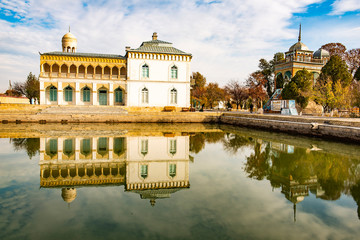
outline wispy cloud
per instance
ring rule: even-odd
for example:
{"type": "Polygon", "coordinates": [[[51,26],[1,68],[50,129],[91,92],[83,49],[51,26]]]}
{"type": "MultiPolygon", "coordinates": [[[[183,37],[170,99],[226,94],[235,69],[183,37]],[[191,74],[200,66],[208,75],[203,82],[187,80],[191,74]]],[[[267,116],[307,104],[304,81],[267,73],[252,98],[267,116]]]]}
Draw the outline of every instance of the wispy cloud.
{"type": "Polygon", "coordinates": [[[357,11],[360,10],[360,4],[359,0],[336,0],[332,5],[333,9],[331,13],[329,14],[334,15],[341,15],[347,12],[357,11]]]}
{"type": "Polygon", "coordinates": [[[205,75],[209,81],[216,81],[223,85],[231,79],[243,80],[253,71],[257,69],[258,59],[265,57],[270,58],[274,52],[287,49],[292,44],[291,39],[296,40],[297,30],[291,28],[294,14],[304,12],[310,4],[323,2],[320,0],[247,0],[239,1],[235,0],[221,1],[198,0],[168,1],[160,0],[154,1],[126,0],[112,1],[75,1],[71,0],[51,1],[31,0],[27,1],[2,1],[0,7],[1,15],[8,14],[19,17],[19,21],[0,20],[0,58],[6,61],[9,55],[13,55],[12,59],[18,59],[17,66],[0,66],[0,91],[6,90],[9,79],[16,81],[24,81],[30,69],[21,67],[31,63],[33,72],[39,74],[39,58],[38,51],[43,52],[61,50],[61,38],[70,24],[72,33],[78,38],[78,52],[114,53],[123,54],[125,46],[138,47],[142,41],[150,40],[152,32],[158,32],[159,39],[173,42],[175,47],[193,54],[192,71],[199,71],[205,75]]]}

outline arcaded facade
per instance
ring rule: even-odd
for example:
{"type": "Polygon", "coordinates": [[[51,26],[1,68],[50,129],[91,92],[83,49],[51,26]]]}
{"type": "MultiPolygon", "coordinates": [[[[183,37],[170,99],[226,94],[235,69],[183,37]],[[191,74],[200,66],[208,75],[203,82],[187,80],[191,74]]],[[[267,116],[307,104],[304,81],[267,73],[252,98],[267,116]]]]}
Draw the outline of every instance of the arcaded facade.
{"type": "Polygon", "coordinates": [[[190,107],[190,69],[191,55],[173,47],[171,43],[159,40],[154,32],[151,41],[143,42],[139,48],[133,49],[127,46],[125,56],[109,54],[77,53],[77,40],[74,35],[69,32],[62,37],[62,52],[50,52],[40,54],[40,103],[46,105],[98,105],[147,107],[151,106],[160,107],[166,106],[185,107],[190,107]]]}
{"type": "Polygon", "coordinates": [[[305,44],[301,42],[301,26],[300,26],[298,42],[292,45],[289,49],[284,55],[285,59],[280,61],[277,61],[275,65],[275,87],[276,85],[276,81],[279,81],[279,77],[283,79],[285,84],[289,82],[293,76],[295,76],[296,72],[305,68],[305,69],[313,74],[314,84],[320,73],[323,66],[326,64],[330,57],[329,52],[321,48],[315,52],[311,51],[305,44]]]}

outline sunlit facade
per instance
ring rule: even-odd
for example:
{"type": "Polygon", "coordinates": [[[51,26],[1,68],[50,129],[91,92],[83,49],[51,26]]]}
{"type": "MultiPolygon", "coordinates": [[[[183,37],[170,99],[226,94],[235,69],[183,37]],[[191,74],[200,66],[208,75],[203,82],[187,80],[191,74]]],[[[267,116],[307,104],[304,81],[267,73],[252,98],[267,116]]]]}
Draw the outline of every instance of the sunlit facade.
{"type": "Polygon", "coordinates": [[[47,105],[75,105],[79,106],[96,105],[141,107],[162,107],[166,106],[185,107],[190,107],[190,69],[191,55],[173,47],[171,43],[159,40],[155,32],[152,36],[152,40],[143,42],[139,48],[133,49],[126,47],[126,56],[111,54],[77,53],[77,38],[69,32],[62,37],[62,52],[49,52],[40,54],[40,104],[47,105]]]}
{"type": "Polygon", "coordinates": [[[152,136],[140,137],[136,136],[116,137],[98,136],[100,137],[49,137],[40,139],[40,186],[62,188],[62,196],[66,202],[72,202],[76,196],[76,188],[84,186],[120,185],[124,185],[126,191],[138,193],[142,198],[149,199],[151,204],[155,204],[155,200],[159,198],[168,198],[173,193],[190,186],[189,179],[189,136],[178,136],[162,137],[152,136]]]}
{"type": "MultiPolygon", "coordinates": [[[[301,26],[300,26],[298,42],[292,45],[286,53],[285,51],[284,57],[285,59],[276,61],[275,66],[275,73],[274,71],[275,79],[275,86],[277,86],[276,82],[282,79],[284,83],[284,85],[290,81],[293,76],[295,76],[296,72],[300,70],[305,69],[313,74],[314,85],[321,71],[322,67],[326,64],[330,57],[329,52],[323,49],[320,49],[315,52],[309,49],[305,44],[301,42],[301,26]]],[[[282,86],[278,88],[282,88],[282,86]]]]}

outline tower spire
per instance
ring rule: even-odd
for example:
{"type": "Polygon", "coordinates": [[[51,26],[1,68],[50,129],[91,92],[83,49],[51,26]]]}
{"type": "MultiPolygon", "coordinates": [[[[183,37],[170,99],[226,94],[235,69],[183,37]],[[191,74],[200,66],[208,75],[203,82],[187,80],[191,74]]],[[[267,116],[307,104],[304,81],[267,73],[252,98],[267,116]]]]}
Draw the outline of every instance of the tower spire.
{"type": "Polygon", "coordinates": [[[69,26],[69,33],[70,31],[70,24],[69,26]]]}
{"type": "Polygon", "coordinates": [[[299,30],[299,34],[298,41],[301,42],[301,24],[300,22],[299,30]]]}

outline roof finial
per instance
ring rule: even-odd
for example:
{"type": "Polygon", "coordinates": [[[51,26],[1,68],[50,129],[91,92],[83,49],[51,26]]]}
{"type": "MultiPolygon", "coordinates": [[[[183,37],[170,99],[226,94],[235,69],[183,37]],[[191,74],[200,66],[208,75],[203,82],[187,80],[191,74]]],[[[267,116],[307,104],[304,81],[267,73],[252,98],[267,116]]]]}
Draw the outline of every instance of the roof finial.
{"type": "Polygon", "coordinates": [[[154,32],[152,36],[152,40],[157,40],[157,36],[158,37],[156,32],[154,32]]]}
{"type": "Polygon", "coordinates": [[[298,41],[301,42],[301,24],[300,22],[299,33],[298,41]]]}
{"type": "Polygon", "coordinates": [[[69,33],[70,31],[70,24],[69,26],[69,33]]]}

